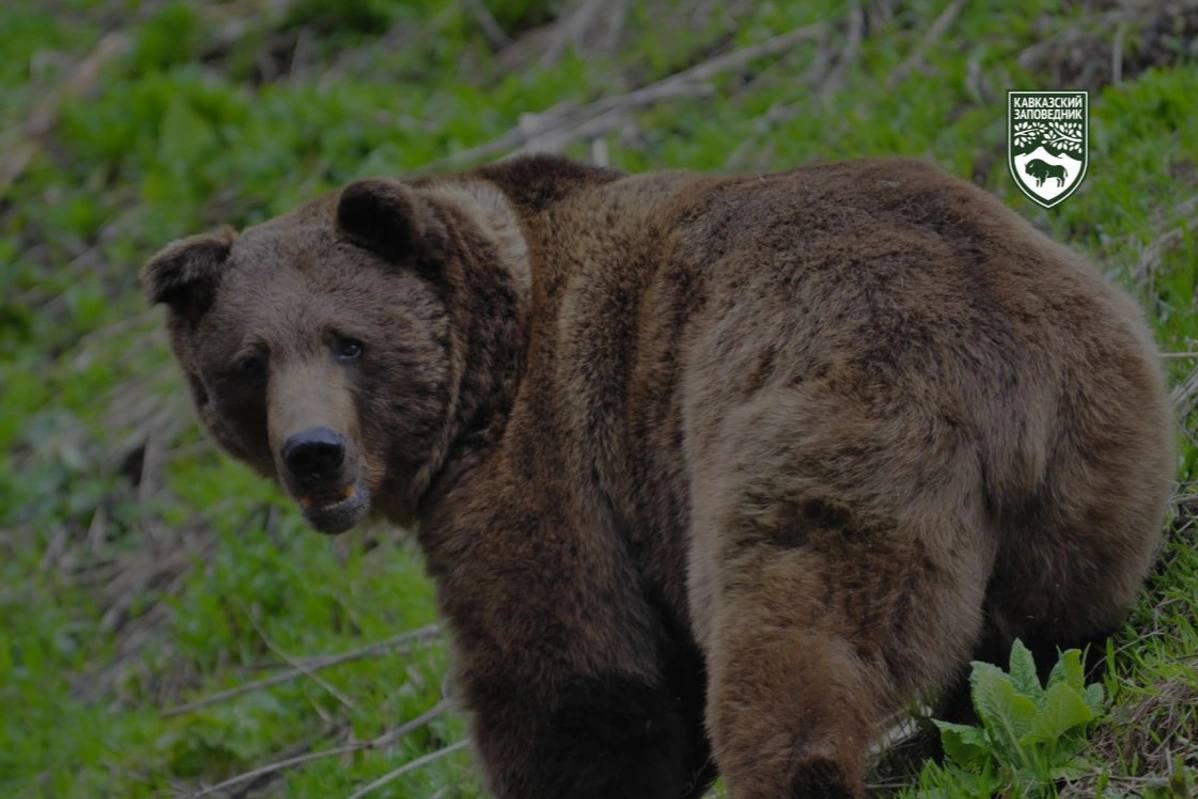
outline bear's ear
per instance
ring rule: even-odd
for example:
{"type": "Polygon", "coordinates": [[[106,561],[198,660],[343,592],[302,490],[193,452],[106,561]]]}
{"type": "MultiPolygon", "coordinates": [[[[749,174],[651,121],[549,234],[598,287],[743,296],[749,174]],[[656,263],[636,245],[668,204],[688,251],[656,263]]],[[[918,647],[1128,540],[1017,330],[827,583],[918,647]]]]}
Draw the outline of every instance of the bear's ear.
{"type": "Polygon", "coordinates": [[[374,252],[393,263],[414,261],[423,266],[430,262],[430,256],[439,250],[444,231],[430,202],[402,183],[379,179],[364,179],[349,184],[338,197],[336,213],[338,227],[355,243],[374,252]]]}
{"type": "Polygon", "coordinates": [[[214,232],[192,236],[171,243],[150,259],[143,268],[141,278],[147,297],[151,304],[166,303],[172,310],[197,319],[210,305],[219,275],[236,237],[232,228],[224,227],[214,232]]]}

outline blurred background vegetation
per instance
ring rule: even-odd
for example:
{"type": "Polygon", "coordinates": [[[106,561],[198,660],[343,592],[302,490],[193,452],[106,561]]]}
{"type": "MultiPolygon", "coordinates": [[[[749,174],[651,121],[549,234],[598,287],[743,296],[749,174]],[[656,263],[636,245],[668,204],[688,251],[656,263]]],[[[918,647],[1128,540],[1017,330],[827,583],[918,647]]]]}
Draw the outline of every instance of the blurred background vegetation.
{"type": "MultiPolygon", "coordinates": [[[[451,170],[525,149],[551,150],[629,170],[671,167],[734,172],[775,170],[822,160],[897,153],[925,158],[996,193],[1045,231],[1079,249],[1138,298],[1154,326],[1182,424],[1175,511],[1158,569],[1127,625],[1108,645],[1105,711],[1068,778],[1021,787],[1008,795],[1188,796],[1198,764],[1198,492],[1195,487],[1198,321],[1193,295],[1198,266],[1198,6],[1195,2],[887,0],[768,2],[740,0],[233,0],[201,3],[125,0],[6,0],[0,20],[0,797],[295,796],[471,797],[482,791],[464,740],[465,724],[446,697],[446,652],[418,555],[399,531],[373,527],[333,540],[311,534],[273,488],[217,452],[200,434],[164,342],[159,311],[146,308],[137,286],[137,269],[163,242],[224,223],[250,225],[358,176],[451,170]],[[1060,207],[1045,212],[1022,197],[1007,174],[1005,108],[1007,89],[1090,89],[1090,169],[1082,188],[1060,207]]],[[[911,795],[969,796],[973,782],[928,765],[920,774],[886,783],[911,795]]]]}

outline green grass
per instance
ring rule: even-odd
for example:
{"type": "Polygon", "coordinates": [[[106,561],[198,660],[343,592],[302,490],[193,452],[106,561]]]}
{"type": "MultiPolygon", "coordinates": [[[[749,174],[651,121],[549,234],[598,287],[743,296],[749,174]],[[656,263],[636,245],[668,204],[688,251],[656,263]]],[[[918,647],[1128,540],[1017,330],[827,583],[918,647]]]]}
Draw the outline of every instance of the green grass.
{"type": "MultiPolygon", "coordinates": [[[[158,312],[146,310],[135,281],[139,265],[166,240],[222,223],[252,224],[359,175],[410,173],[502,136],[526,114],[621,93],[802,25],[825,21],[824,35],[712,78],[710,96],[672,99],[637,109],[598,138],[570,142],[565,152],[584,159],[604,150],[612,165],[628,169],[774,170],[820,160],[895,154],[921,156],[986,187],[1054,237],[1082,250],[1143,303],[1163,351],[1198,351],[1198,236],[1190,226],[1198,209],[1198,74],[1192,9],[1162,27],[1113,3],[1101,10],[1033,1],[963,8],[935,42],[925,39],[944,2],[869,3],[859,48],[848,47],[850,22],[841,4],[631,1],[615,48],[582,39],[552,63],[541,63],[547,39],[537,31],[572,4],[545,0],[506,0],[489,4],[512,49],[495,53],[469,4],[446,0],[371,0],[351,6],[327,0],[193,4],[100,0],[16,1],[0,11],[0,176],[27,140],[23,125],[110,32],[127,45],[104,64],[89,91],[66,97],[13,183],[0,187],[0,793],[17,797],[131,797],[190,793],[281,757],[368,740],[438,704],[448,657],[444,642],[363,658],[299,679],[176,715],[165,710],[280,671],[288,660],[349,650],[434,621],[432,591],[413,546],[397,531],[375,528],[334,540],[312,535],[273,488],[213,450],[197,429],[165,347],[158,312]],[[1073,197],[1049,212],[1027,202],[1011,181],[1005,162],[1005,91],[1091,88],[1091,163],[1085,183],[1073,197]],[[1110,55],[1118,37],[1125,64],[1121,83],[1110,84],[1110,55]],[[923,54],[893,87],[887,76],[917,53],[923,54]]],[[[1077,796],[1183,796],[1198,764],[1198,444],[1198,419],[1181,419],[1178,510],[1158,569],[1124,628],[1109,644],[1105,711],[1087,727],[1087,772],[1037,790],[1077,796]]],[[[449,711],[390,746],[311,761],[252,785],[258,795],[337,797],[466,735],[463,718],[449,711]]],[[[371,795],[471,797],[482,792],[468,753],[459,751],[406,774],[371,795]]],[[[909,783],[908,794],[970,796],[968,788],[928,766],[909,783]]],[[[1181,383],[1198,363],[1182,356],[1165,362],[1172,382],[1181,383]]]]}

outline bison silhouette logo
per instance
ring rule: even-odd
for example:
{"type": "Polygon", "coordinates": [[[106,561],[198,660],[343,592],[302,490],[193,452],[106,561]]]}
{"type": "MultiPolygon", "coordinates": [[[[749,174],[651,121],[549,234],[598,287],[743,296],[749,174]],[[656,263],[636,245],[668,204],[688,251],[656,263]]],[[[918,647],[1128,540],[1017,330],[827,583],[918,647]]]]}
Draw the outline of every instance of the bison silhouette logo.
{"type": "Polygon", "coordinates": [[[1068,173],[1064,166],[1047,163],[1041,159],[1037,158],[1028,161],[1024,169],[1025,173],[1035,178],[1037,188],[1042,187],[1046,178],[1056,178],[1058,187],[1063,187],[1068,173]]]}
{"type": "Polygon", "coordinates": [[[1074,192],[1084,177],[1088,161],[1088,92],[1020,92],[1010,91],[1008,95],[1008,162],[1011,173],[1017,185],[1030,199],[1047,208],[1055,206],[1074,192]]]}

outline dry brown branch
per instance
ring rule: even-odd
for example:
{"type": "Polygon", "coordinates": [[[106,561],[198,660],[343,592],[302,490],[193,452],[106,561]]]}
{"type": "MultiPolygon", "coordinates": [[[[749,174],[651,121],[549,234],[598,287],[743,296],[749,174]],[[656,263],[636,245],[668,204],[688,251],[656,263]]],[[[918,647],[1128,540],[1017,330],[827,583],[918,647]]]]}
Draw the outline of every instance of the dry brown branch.
{"type": "Polygon", "coordinates": [[[854,1],[850,5],[848,20],[848,28],[844,45],[834,65],[822,83],[822,92],[829,93],[838,89],[843,84],[849,68],[857,59],[864,33],[864,22],[865,16],[859,3],[854,1]]]}
{"type": "MultiPolygon", "coordinates": [[[[138,483],[138,507],[147,508],[164,483],[163,475],[168,451],[168,432],[151,427],[146,436],[143,449],[141,474],[138,483]]],[[[142,514],[141,526],[151,550],[157,551],[161,547],[165,537],[158,519],[152,514],[142,514]]],[[[168,429],[171,439],[178,430],[178,426],[168,429]]]]}
{"type": "Polygon", "coordinates": [[[340,702],[343,706],[352,711],[356,709],[356,704],[347,696],[313,670],[275,645],[265,633],[259,622],[249,610],[242,606],[242,610],[265,645],[277,656],[284,660],[293,670],[297,670],[310,679],[340,702]]]}
{"type": "Polygon", "coordinates": [[[412,771],[434,761],[466,747],[469,743],[469,739],[464,739],[455,743],[415,759],[371,782],[351,794],[347,799],[358,799],[412,771]]]}
{"type": "Polygon", "coordinates": [[[613,53],[618,47],[626,24],[628,8],[628,0],[613,0],[608,7],[608,19],[603,34],[594,47],[599,51],[605,53],[613,53]]]}
{"type": "Polygon", "coordinates": [[[451,706],[447,700],[441,700],[431,708],[418,716],[372,739],[353,742],[329,749],[316,752],[311,752],[282,759],[235,776],[191,794],[189,799],[197,799],[285,769],[311,762],[361,751],[381,749],[389,746],[404,736],[422,727],[445,712],[451,706]]]}
{"type": "MultiPolygon", "coordinates": [[[[776,102],[754,121],[753,134],[744,138],[731,152],[725,162],[725,168],[732,171],[743,171],[747,167],[752,170],[767,170],[771,146],[767,138],[765,150],[761,148],[762,137],[766,137],[775,127],[801,114],[809,107],[807,101],[811,90],[804,90],[802,100],[790,103],[776,102]],[[749,162],[751,156],[756,163],[749,162]]],[[[838,62],[838,56],[833,46],[835,38],[830,31],[825,30],[806,67],[791,83],[798,87],[817,87],[822,85],[838,62]]]]}
{"type": "Polygon", "coordinates": [[[617,125],[627,112],[673,98],[708,94],[712,89],[703,83],[724,72],[745,66],[755,60],[779,54],[788,50],[798,43],[818,36],[824,29],[822,22],[801,27],[751,46],[718,56],[660,81],[620,95],[603,98],[582,107],[558,106],[540,114],[526,114],[517,126],[496,139],[427,164],[421,172],[455,167],[536,145],[538,149],[561,147],[574,140],[607,132],[617,125]]]}
{"type": "MultiPolygon", "coordinates": [[[[129,560],[122,562],[119,574],[104,587],[101,598],[106,610],[101,619],[102,629],[115,631],[128,621],[135,606],[145,598],[145,593],[150,590],[175,584],[178,577],[189,569],[196,558],[201,556],[214,539],[209,538],[199,547],[183,547],[176,550],[157,552],[147,547],[129,560]]],[[[149,608],[144,608],[138,615],[148,612],[149,608]]]]}
{"type": "Polygon", "coordinates": [[[609,166],[609,152],[606,140],[600,137],[592,139],[590,150],[590,163],[596,166],[605,167],[609,166]]]}
{"type": "Polygon", "coordinates": [[[744,66],[755,60],[784,53],[798,43],[815,38],[824,31],[825,23],[814,23],[797,28],[754,45],[748,46],[711,59],[674,75],[661,82],[682,81],[694,82],[708,80],[723,72],[744,66]]]}
{"type": "Polygon", "coordinates": [[[196,701],[163,710],[163,717],[180,715],[252,692],[288,682],[310,673],[360,659],[384,654],[394,649],[412,646],[434,639],[440,635],[440,629],[435,625],[430,625],[411,631],[343,653],[314,657],[301,660],[296,666],[271,676],[225,690],[196,701]]]}
{"type": "Polygon", "coordinates": [[[1179,419],[1183,421],[1198,407],[1198,368],[1194,368],[1186,379],[1176,386],[1171,393],[1171,400],[1179,419]]]}
{"type": "Polygon", "coordinates": [[[834,64],[836,58],[833,46],[833,36],[828,32],[822,38],[811,60],[799,77],[798,84],[805,86],[813,86],[819,84],[828,75],[834,64]]]}
{"type": "Polygon", "coordinates": [[[511,69],[527,67],[536,62],[543,68],[550,68],[558,62],[571,46],[579,56],[586,57],[614,51],[617,47],[624,29],[627,15],[628,0],[574,0],[565,6],[552,23],[529,32],[513,43],[501,55],[501,60],[511,69]]]}
{"type": "Polygon", "coordinates": [[[556,125],[541,133],[534,135],[518,148],[517,152],[559,152],[574,141],[597,138],[619,128],[625,121],[627,114],[632,108],[669,99],[706,96],[712,93],[712,88],[705,84],[664,87],[662,91],[643,97],[626,107],[615,107],[597,116],[584,119],[575,125],[556,125]]]}
{"type": "Polygon", "coordinates": [[[215,4],[205,4],[204,10],[205,20],[211,31],[201,56],[210,59],[222,55],[245,36],[254,26],[261,25],[263,19],[276,20],[283,20],[294,5],[293,0],[267,0],[263,2],[251,0],[245,3],[215,4]]]}
{"type": "Polygon", "coordinates": [[[1111,55],[1111,85],[1117,85],[1122,81],[1124,41],[1127,28],[1126,23],[1122,23],[1117,27],[1111,55]]]}
{"type": "Polygon", "coordinates": [[[126,51],[131,41],[129,35],[123,32],[113,32],[103,36],[90,54],[79,62],[64,81],[35,106],[25,123],[17,140],[8,151],[7,157],[0,162],[0,193],[6,189],[19,178],[40,147],[42,140],[56,123],[60,106],[69,97],[86,93],[94,87],[101,70],[108,62],[126,51]]]}
{"type": "Polygon", "coordinates": [[[464,6],[474,17],[488,42],[493,50],[501,49],[511,43],[510,39],[500,26],[482,0],[463,0],[464,6]]]}
{"type": "Polygon", "coordinates": [[[570,45],[579,45],[586,31],[593,26],[607,3],[607,0],[581,0],[555,24],[553,33],[540,61],[541,68],[551,68],[561,57],[570,45]]]}
{"type": "Polygon", "coordinates": [[[941,39],[958,15],[964,4],[964,0],[953,0],[944,9],[928,29],[915,51],[892,72],[886,83],[887,88],[893,88],[910,74],[922,66],[926,52],[932,48],[941,39]]]}
{"type": "MultiPolygon", "coordinates": [[[[277,752],[276,759],[281,760],[289,759],[311,751],[312,747],[321,741],[331,736],[339,735],[349,728],[348,721],[331,726],[326,725],[315,733],[277,752]]],[[[256,779],[246,781],[227,793],[228,799],[240,799],[251,796],[264,796],[269,795],[268,786],[278,781],[282,776],[282,772],[277,771],[270,774],[262,775],[256,779]]]]}
{"type": "Polygon", "coordinates": [[[992,96],[989,85],[984,76],[981,63],[986,51],[984,47],[977,47],[969,58],[967,64],[966,86],[976,103],[981,104],[989,103],[992,96]]]}
{"type": "MultiPolygon", "coordinates": [[[[39,571],[48,572],[55,568],[66,548],[66,544],[70,534],[70,528],[65,525],[58,525],[54,533],[50,538],[39,564],[39,571]]],[[[104,509],[101,505],[94,513],[89,530],[99,527],[105,526],[104,509]]]]}
{"type": "Polygon", "coordinates": [[[1191,218],[1186,220],[1179,226],[1161,235],[1145,248],[1133,273],[1133,278],[1138,282],[1144,280],[1155,271],[1165,253],[1172,247],[1181,241],[1186,233],[1198,224],[1198,218],[1191,218]]]}

